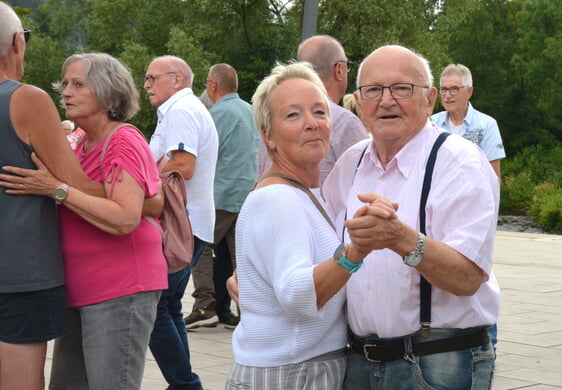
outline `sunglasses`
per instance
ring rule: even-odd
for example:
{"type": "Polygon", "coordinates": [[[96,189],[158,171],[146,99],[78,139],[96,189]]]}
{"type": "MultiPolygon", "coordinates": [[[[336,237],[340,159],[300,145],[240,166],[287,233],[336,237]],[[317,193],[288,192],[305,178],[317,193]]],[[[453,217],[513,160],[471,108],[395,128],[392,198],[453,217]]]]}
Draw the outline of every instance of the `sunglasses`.
{"type": "MultiPolygon", "coordinates": [[[[30,40],[31,34],[31,30],[27,29],[25,29],[21,32],[19,32],[19,33],[24,35],[24,39],[26,43],[30,40]]],[[[12,42],[12,46],[15,45],[15,34],[12,42]]]]}

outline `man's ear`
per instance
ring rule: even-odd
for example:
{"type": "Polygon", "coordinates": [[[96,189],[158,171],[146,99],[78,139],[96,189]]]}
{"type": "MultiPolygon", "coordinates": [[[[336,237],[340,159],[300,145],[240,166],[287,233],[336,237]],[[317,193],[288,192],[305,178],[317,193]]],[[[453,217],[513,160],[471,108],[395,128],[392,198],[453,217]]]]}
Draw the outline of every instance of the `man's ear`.
{"type": "Polygon", "coordinates": [[[335,79],[339,81],[343,80],[344,77],[348,77],[347,76],[342,68],[342,64],[344,63],[339,62],[334,66],[333,67],[333,75],[335,79]]]}
{"type": "Polygon", "coordinates": [[[176,73],[174,77],[175,77],[175,84],[181,86],[185,85],[184,84],[184,78],[183,74],[179,73],[176,73]]]}
{"type": "Polygon", "coordinates": [[[12,47],[14,48],[14,52],[17,54],[19,54],[23,49],[24,51],[24,43],[23,45],[24,39],[19,38],[20,33],[16,32],[15,31],[13,38],[13,43],[12,47]]]}
{"type": "Polygon", "coordinates": [[[428,92],[427,95],[428,103],[427,107],[428,113],[428,117],[432,115],[435,105],[437,97],[437,90],[434,86],[430,87],[428,92]]]}

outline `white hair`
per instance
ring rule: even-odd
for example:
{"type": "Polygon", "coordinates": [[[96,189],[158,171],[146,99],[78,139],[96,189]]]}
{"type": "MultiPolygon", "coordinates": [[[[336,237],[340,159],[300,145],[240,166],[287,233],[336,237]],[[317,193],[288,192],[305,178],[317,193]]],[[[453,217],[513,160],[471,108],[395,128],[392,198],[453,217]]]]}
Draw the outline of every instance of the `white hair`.
{"type": "Polygon", "coordinates": [[[21,21],[13,9],[8,5],[3,2],[0,2],[0,57],[2,57],[8,53],[9,49],[12,44],[14,32],[15,33],[24,31],[21,22],[21,21]]]}
{"type": "Polygon", "coordinates": [[[472,76],[469,68],[464,65],[460,64],[450,64],[441,72],[441,79],[445,76],[454,75],[460,75],[464,87],[472,87],[473,85],[472,76]]]}
{"type": "Polygon", "coordinates": [[[70,120],[64,120],[60,123],[64,126],[65,124],[69,124],[70,125],[72,130],[74,130],[75,126],[74,122],[70,120]]]}
{"type": "Polygon", "coordinates": [[[374,51],[362,61],[359,67],[358,71],[357,84],[357,88],[361,87],[360,86],[360,74],[361,76],[363,66],[366,60],[375,52],[380,49],[385,48],[399,48],[405,50],[410,53],[417,57],[421,64],[423,68],[425,81],[431,87],[434,81],[429,62],[425,57],[411,49],[398,45],[389,45],[387,46],[383,46],[379,48],[374,51]]]}

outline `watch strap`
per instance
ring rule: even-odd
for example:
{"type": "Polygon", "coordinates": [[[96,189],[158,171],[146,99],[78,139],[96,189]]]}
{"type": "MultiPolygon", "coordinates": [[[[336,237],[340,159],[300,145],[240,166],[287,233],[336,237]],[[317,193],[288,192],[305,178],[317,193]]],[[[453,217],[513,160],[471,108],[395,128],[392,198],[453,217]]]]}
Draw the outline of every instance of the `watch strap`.
{"type": "Polygon", "coordinates": [[[358,263],[351,262],[350,260],[343,256],[340,257],[340,258],[336,260],[338,264],[339,264],[349,271],[350,275],[351,274],[357,271],[362,266],[363,262],[364,261],[362,261],[358,263]]]}

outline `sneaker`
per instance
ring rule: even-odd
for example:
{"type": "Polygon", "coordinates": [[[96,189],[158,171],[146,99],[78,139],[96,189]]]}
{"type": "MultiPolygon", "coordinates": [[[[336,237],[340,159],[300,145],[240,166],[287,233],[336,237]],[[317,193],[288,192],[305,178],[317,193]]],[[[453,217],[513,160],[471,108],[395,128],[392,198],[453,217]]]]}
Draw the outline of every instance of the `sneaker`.
{"type": "Polygon", "coordinates": [[[185,317],[184,321],[187,329],[189,330],[198,328],[203,327],[215,327],[219,322],[218,316],[214,310],[207,310],[200,308],[194,310],[189,316],[185,317]]]}
{"type": "Polygon", "coordinates": [[[235,315],[231,312],[230,312],[223,314],[219,315],[219,323],[223,324],[226,329],[235,329],[239,322],[240,321],[240,317],[235,315]]]}

